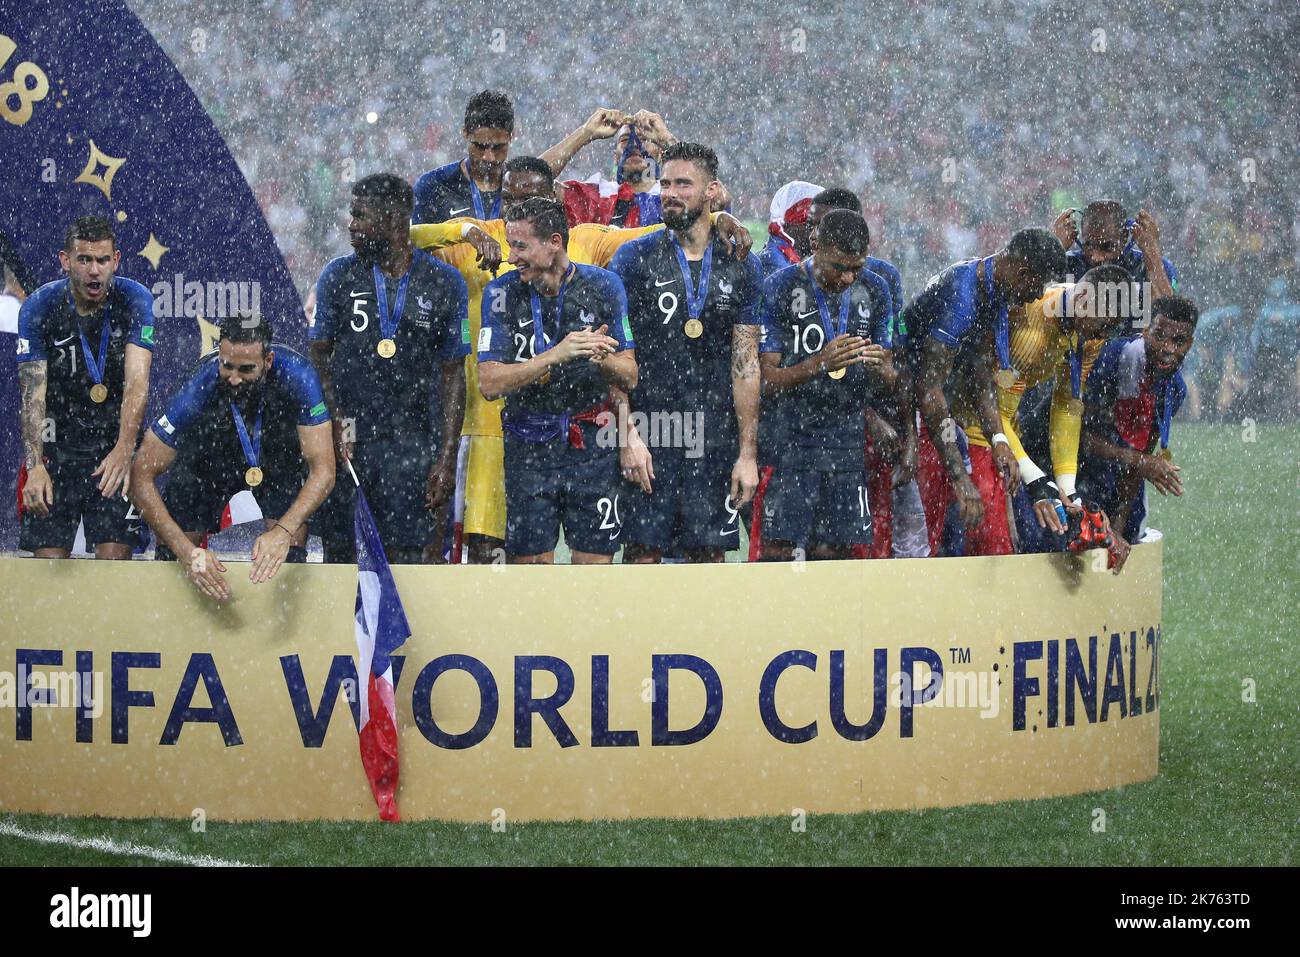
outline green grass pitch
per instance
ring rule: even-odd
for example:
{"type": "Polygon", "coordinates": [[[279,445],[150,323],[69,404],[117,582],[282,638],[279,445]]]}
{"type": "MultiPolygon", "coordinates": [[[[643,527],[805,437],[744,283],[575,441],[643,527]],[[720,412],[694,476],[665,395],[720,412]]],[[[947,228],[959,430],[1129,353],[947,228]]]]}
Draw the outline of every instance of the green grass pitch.
{"type": "MultiPolygon", "coordinates": [[[[805,833],[793,833],[789,817],[737,820],[511,824],[500,834],[485,824],[208,824],[205,833],[192,833],[189,820],[127,820],[0,814],[0,825],[257,864],[333,866],[355,864],[450,865],[728,865],[905,864],[956,865],[1294,865],[1300,781],[1295,755],[1300,742],[1293,629],[1300,524],[1295,507],[1300,427],[1260,427],[1254,441],[1246,428],[1178,423],[1173,442],[1189,491],[1177,502],[1154,495],[1152,524],[1166,534],[1160,775],[1150,783],[1071,797],[952,809],[809,817],[805,833]],[[1106,832],[1092,831],[1094,807],[1106,810],[1106,832]],[[1255,703],[1243,701],[1244,681],[1254,682],[1255,703]]],[[[0,837],[0,865],[153,864],[152,859],[0,837]]]]}

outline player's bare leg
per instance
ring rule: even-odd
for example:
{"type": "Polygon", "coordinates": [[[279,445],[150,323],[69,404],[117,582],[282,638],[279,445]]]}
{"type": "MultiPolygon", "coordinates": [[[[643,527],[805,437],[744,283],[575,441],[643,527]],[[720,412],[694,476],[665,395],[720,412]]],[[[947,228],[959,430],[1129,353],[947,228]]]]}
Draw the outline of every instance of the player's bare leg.
{"type": "Polygon", "coordinates": [[[613,556],[579,551],[575,550],[571,552],[571,562],[575,565],[586,565],[609,564],[613,562],[613,556]]]}
{"type": "Polygon", "coordinates": [[[535,564],[545,564],[549,565],[554,564],[554,551],[547,552],[530,555],[509,555],[507,559],[508,564],[532,565],[535,564]]]}
{"type": "Polygon", "coordinates": [[[641,545],[630,544],[625,547],[623,559],[623,564],[647,564],[662,563],[663,550],[641,545]]]}
{"type": "Polygon", "coordinates": [[[71,551],[67,549],[52,547],[36,549],[33,554],[35,558],[56,559],[68,559],[71,555],[71,551]]]}
{"type": "Polygon", "coordinates": [[[789,562],[795,560],[795,545],[789,541],[764,539],[761,562],[789,562]]]}
{"type": "Polygon", "coordinates": [[[133,547],[125,543],[100,543],[95,546],[95,558],[99,560],[131,560],[133,553],[133,547]]]}
{"type": "Polygon", "coordinates": [[[815,561],[830,560],[846,560],[854,558],[852,546],[829,545],[817,545],[810,548],[809,555],[810,559],[815,561]]]}
{"type": "Polygon", "coordinates": [[[491,564],[496,561],[504,546],[504,541],[493,537],[477,534],[470,534],[465,536],[469,564],[491,564]]]}
{"type": "Polygon", "coordinates": [[[721,563],[725,561],[725,553],[722,548],[714,547],[702,547],[704,548],[684,549],[683,556],[686,563],[721,563]]]}

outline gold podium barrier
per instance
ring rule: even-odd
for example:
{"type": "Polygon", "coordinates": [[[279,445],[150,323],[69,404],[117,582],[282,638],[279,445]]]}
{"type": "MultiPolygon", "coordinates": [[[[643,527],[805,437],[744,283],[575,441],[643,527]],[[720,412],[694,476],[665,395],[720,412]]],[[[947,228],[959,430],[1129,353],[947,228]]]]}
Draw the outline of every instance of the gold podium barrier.
{"type": "MultiPolygon", "coordinates": [[[[629,567],[398,567],[394,574],[413,631],[397,682],[402,818],[472,821],[778,815],[948,806],[1070,794],[1151,779],[1158,771],[1158,681],[1162,550],[1157,543],[1135,548],[1122,577],[1099,571],[1092,555],[748,565],[629,567]]],[[[0,810],[88,815],[190,817],[197,808],[215,820],[377,819],[360,761],[355,721],[354,567],[286,566],[271,584],[250,585],[247,565],[227,564],[235,598],[223,608],[198,595],[174,564],[14,559],[1,560],[0,719],[0,810]]]]}

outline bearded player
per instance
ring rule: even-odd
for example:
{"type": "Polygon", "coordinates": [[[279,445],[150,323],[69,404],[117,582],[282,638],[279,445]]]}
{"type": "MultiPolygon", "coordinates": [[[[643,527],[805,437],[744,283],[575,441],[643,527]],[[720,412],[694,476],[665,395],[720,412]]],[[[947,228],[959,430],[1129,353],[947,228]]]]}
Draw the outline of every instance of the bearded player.
{"type": "Polygon", "coordinates": [[[610,265],[627,290],[629,319],[638,348],[639,387],[628,403],[619,401],[620,425],[628,440],[620,443],[623,475],[633,486],[625,519],[626,563],[659,562],[670,545],[681,549],[687,561],[722,561],[725,551],[739,546],[739,509],[752,498],[758,482],[757,443],[760,379],[758,348],[761,335],[761,267],[755,255],[736,262],[706,213],[720,194],[717,156],[702,144],[679,142],[664,150],[661,186],[665,231],[625,244],[610,265]],[[643,436],[628,424],[632,411],[651,434],[643,436]]]}

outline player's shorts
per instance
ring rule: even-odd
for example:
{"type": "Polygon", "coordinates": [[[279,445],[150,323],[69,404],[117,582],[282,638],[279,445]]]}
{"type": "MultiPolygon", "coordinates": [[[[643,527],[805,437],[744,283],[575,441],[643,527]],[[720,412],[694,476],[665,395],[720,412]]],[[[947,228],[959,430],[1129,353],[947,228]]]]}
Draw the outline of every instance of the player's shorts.
{"type": "Polygon", "coordinates": [[[675,547],[686,550],[705,548],[733,550],[739,547],[740,518],[730,499],[730,484],[735,458],[731,451],[711,452],[693,459],[680,454],[655,456],[654,461],[655,477],[650,495],[630,483],[622,483],[626,505],[624,519],[624,543],[659,550],[675,547]]]}
{"type": "Polygon", "coordinates": [[[872,535],[867,476],[864,469],[805,469],[781,467],[775,470],[763,503],[764,534],[769,542],[781,541],[808,548],[815,546],[847,546],[871,543],[872,535]]]}
{"type": "MultiPolygon", "coordinates": [[[[167,473],[167,485],[161,494],[168,512],[184,532],[214,533],[220,531],[222,516],[226,506],[234,495],[249,488],[243,478],[247,465],[242,462],[215,464],[208,460],[200,460],[181,455],[167,473]]],[[[251,491],[264,517],[272,520],[283,515],[292,505],[301,490],[306,473],[301,463],[267,463],[263,467],[264,481],[251,491]]]]}
{"type": "Polygon", "coordinates": [[[121,495],[104,499],[98,488],[99,478],[91,475],[105,455],[69,453],[52,449],[46,459],[46,468],[50,475],[54,494],[54,502],[46,518],[29,509],[24,509],[19,545],[21,549],[29,551],[45,548],[73,549],[79,523],[84,523],[86,547],[91,549],[100,544],[126,544],[134,548],[140,543],[142,525],[139,515],[121,495]]]}
{"type": "Polygon", "coordinates": [[[464,533],[503,539],[506,531],[506,499],[504,469],[504,444],[502,436],[487,436],[472,435],[464,437],[468,440],[467,474],[465,486],[464,533]]]}
{"type": "MultiPolygon", "coordinates": [[[[435,528],[433,512],[425,507],[427,479],[435,457],[432,438],[426,433],[409,433],[359,441],[354,448],[352,462],[384,545],[390,549],[421,548],[440,539],[441,530],[435,528]]],[[[312,525],[320,534],[331,554],[330,560],[346,560],[354,552],[356,486],[346,464],[340,462],[336,467],[335,485],[312,525]]]]}
{"type": "MultiPolygon", "coordinates": [[[[971,443],[968,449],[970,476],[984,504],[984,518],[976,529],[961,531],[963,546],[959,553],[969,556],[1005,555],[1013,553],[1005,488],[989,448],[971,443]]],[[[918,443],[918,468],[917,479],[924,507],[932,556],[938,556],[952,550],[945,548],[943,540],[950,508],[955,511],[955,498],[951,483],[938,451],[930,441],[928,434],[922,425],[918,443]]]]}
{"type": "Polygon", "coordinates": [[[561,526],[569,549],[601,555],[613,555],[620,546],[621,521],[620,480],[617,455],[602,454],[563,468],[512,467],[507,461],[505,473],[506,513],[505,548],[510,555],[534,555],[549,552],[556,547],[561,526]]]}
{"type": "MultiPolygon", "coordinates": [[[[1096,459],[1087,463],[1079,476],[1077,491],[1085,502],[1093,502],[1109,515],[1114,513],[1119,505],[1117,492],[1121,471],[1119,463],[1114,460],[1096,459]]],[[[1147,517],[1145,488],[1147,483],[1143,481],[1139,485],[1131,506],[1127,523],[1124,528],[1116,530],[1128,543],[1138,542],[1145,530],[1147,517]]]]}

